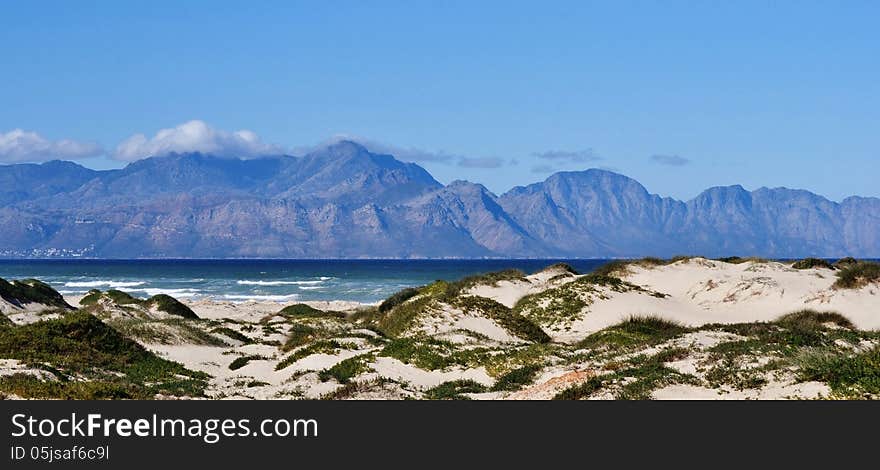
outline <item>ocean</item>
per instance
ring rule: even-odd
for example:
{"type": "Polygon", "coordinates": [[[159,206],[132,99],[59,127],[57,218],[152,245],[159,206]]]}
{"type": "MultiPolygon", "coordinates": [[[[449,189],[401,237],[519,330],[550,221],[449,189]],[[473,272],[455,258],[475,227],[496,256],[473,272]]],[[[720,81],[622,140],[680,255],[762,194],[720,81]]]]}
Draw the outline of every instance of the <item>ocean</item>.
{"type": "Polygon", "coordinates": [[[177,298],[208,298],[231,301],[263,300],[283,302],[319,300],[342,300],[369,303],[380,301],[403,288],[423,285],[439,279],[454,280],[470,275],[513,268],[532,273],[557,262],[566,262],[580,272],[589,272],[608,260],[524,260],[520,259],[494,260],[117,260],[65,259],[61,260],[0,260],[0,278],[11,279],[35,278],[47,283],[64,295],[82,294],[92,289],[117,289],[142,297],[165,293],[177,298]]]}

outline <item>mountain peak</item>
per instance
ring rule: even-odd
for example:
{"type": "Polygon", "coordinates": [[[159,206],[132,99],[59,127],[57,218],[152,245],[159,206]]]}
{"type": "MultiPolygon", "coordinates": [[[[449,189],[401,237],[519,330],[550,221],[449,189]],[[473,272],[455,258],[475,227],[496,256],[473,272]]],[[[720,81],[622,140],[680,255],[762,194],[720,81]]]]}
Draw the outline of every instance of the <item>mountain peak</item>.
{"type": "Polygon", "coordinates": [[[767,257],[842,256],[876,257],[880,251],[880,198],[849,198],[841,205],[806,191],[777,188],[748,191],[740,185],[712,187],[687,203],[650,194],[638,181],[613,171],[598,168],[557,173],[540,182],[496,196],[481,184],[458,180],[444,187],[419,165],[398,161],[391,155],[373,153],[359,143],[344,138],[299,158],[286,156],[242,159],[199,153],[184,153],[141,160],[119,170],[94,171],[68,162],[0,166],[0,256],[44,249],[90,250],[97,256],[407,257],[412,256],[662,256],[685,252],[724,256],[741,252],[767,257]],[[97,220],[102,223],[79,223],[83,220],[97,220]]]}
{"type": "Polygon", "coordinates": [[[352,140],[343,139],[334,142],[326,146],[310,152],[310,155],[315,154],[327,154],[338,157],[351,157],[361,155],[370,154],[369,150],[362,145],[352,140]]]}

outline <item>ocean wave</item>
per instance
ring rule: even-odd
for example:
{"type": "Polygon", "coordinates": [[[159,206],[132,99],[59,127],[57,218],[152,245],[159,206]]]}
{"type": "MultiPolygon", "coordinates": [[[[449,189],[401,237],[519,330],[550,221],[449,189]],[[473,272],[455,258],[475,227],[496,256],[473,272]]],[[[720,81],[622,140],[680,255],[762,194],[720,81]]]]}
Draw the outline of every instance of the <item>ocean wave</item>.
{"type": "Polygon", "coordinates": [[[246,301],[250,300],[259,301],[274,301],[278,302],[296,300],[299,298],[299,294],[279,295],[230,295],[228,294],[223,296],[224,299],[231,300],[246,301]]]}
{"type": "Polygon", "coordinates": [[[202,291],[191,289],[172,289],[150,288],[134,289],[133,292],[143,292],[152,297],[153,296],[162,294],[174,297],[188,298],[202,295],[202,291]]]}
{"type": "Polygon", "coordinates": [[[97,281],[87,281],[77,282],[79,281],[65,283],[64,287],[83,287],[88,288],[99,287],[122,288],[127,288],[140,286],[146,284],[146,282],[140,281],[130,281],[132,282],[109,280],[101,280],[97,281]]]}
{"type": "Polygon", "coordinates": [[[322,286],[300,286],[299,289],[304,290],[317,290],[324,289],[324,287],[322,286]]]}
{"type": "Polygon", "coordinates": [[[298,283],[297,281],[259,281],[243,280],[239,280],[235,282],[239,285],[269,286],[294,285],[298,283]]]}
{"type": "Polygon", "coordinates": [[[235,282],[239,285],[271,286],[292,285],[314,285],[323,283],[325,280],[329,280],[331,278],[320,278],[320,280],[287,281],[265,281],[239,280],[235,282]]]}

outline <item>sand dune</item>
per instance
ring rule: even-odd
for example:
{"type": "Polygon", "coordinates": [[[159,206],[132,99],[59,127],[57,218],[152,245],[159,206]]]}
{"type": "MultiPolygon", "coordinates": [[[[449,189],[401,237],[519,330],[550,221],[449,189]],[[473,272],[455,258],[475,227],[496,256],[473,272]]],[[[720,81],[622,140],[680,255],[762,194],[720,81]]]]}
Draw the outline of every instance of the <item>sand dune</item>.
{"type": "MultiPolygon", "coordinates": [[[[453,282],[439,281],[380,306],[345,302],[282,303],[269,301],[234,302],[205,299],[182,299],[186,307],[160,311],[153,302],[104,295],[81,306],[82,298],[65,298],[160,356],[210,376],[202,393],[207,398],[289,399],[293,398],[376,399],[429,398],[518,399],[574,398],[703,399],[858,398],[880,396],[872,377],[834,376],[841,370],[862,370],[876,358],[880,332],[880,284],[871,281],[853,288],[835,288],[838,271],[823,267],[795,270],[790,263],[755,261],[731,263],[694,257],[669,263],[635,262],[601,274],[578,274],[561,265],[528,276],[507,271],[453,282]]],[[[20,325],[59,318],[64,312],[45,313],[29,304],[7,302],[1,305],[9,320],[20,325]]],[[[26,373],[41,380],[53,380],[53,375],[17,361],[0,362],[0,377],[26,373]]]]}

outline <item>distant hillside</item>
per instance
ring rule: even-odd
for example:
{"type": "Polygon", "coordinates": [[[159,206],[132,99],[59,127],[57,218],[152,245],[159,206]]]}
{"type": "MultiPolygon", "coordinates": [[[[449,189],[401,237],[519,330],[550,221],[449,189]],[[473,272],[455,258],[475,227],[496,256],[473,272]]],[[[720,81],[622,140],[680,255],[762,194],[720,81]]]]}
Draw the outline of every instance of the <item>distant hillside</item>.
{"type": "Polygon", "coordinates": [[[278,156],[241,160],[198,154],[176,154],[137,161],[120,170],[94,171],[70,162],[0,166],[0,257],[71,255],[123,258],[146,257],[422,258],[429,257],[608,257],[665,256],[685,253],[712,256],[741,255],[773,257],[880,257],[880,198],[851,197],[838,204],[807,191],[781,188],[747,191],[739,186],[710,188],[687,203],[651,194],[639,183],[622,175],[600,170],[556,173],[544,181],[496,195],[480,185],[459,180],[445,187],[420,166],[370,152],[358,144],[343,141],[301,157],[278,156]]]}

